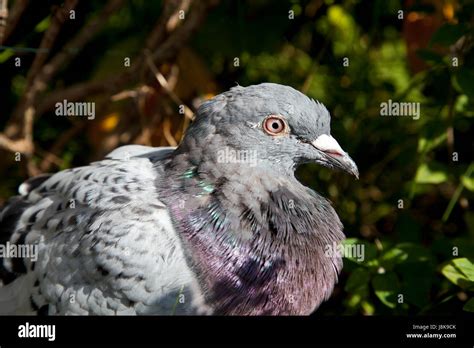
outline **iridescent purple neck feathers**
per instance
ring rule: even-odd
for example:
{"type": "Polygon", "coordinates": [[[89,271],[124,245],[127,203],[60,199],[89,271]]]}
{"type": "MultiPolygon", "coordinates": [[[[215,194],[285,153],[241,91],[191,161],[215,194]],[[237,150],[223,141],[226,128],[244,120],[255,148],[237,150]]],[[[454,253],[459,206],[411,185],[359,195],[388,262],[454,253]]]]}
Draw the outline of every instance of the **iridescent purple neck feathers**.
{"type": "Polygon", "coordinates": [[[172,159],[166,166],[164,179],[157,184],[161,199],[166,202],[176,228],[188,250],[188,262],[197,275],[209,305],[214,308],[216,314],[253,315],[285,315],[308,314],[315,310],[323,300],[328,298],[337,280],[337,275],[342,265],[340,257],[327,257],[324,251],[326,246],[343,240],[342,226],[335,212],[328,201],[302,185],[293,177],[283,177],[260,168],[250,168],[246,166],[229,166],[213,163],[213,173],[204,170],[208,165],[192,164],[185,153],[172,159]]]}

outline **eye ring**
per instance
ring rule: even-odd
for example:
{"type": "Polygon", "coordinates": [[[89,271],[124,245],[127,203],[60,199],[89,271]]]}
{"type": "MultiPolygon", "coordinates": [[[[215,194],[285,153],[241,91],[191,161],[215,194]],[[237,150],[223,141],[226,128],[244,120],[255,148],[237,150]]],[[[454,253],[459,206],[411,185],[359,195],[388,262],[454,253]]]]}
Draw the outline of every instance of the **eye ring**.
{"type": "Polygon", "coordinates": [[[287,134],[289,130],[289,128],[285,120],[282,116],[276,115],[269,115],[264,119],[263,124],[263,128],[266,133],[273,136],[285,134],[287,134]]]}

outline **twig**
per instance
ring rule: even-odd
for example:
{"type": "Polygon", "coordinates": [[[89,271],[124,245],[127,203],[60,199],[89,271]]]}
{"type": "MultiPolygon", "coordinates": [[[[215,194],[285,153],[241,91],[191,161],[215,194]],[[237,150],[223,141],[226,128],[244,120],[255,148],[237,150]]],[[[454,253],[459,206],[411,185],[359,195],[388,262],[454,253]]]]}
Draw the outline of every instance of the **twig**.
{"type": "Polygon", "coordinates": [[[23,139],[13,140],[8,137],[4,134],[0,132],[0,147],[1,147],[12,152],[19,152],[24,154],[28,156],[32,155],[34,151],[33,134],[33,122],[34,108],[28,108],[25,113],[24,127],[23,132],[23,139]]]}
{"type": "Polygon", "coordinates": [[[170,146],[177,146],[177,142],[176,141],[171,133],[171,123],[169,119],[170,118],[165,118],[163,122],[163,134],[166,140],[170,146]]]}
{"type": "Polygon", "coordinates": [[[41,72],[42,77],[40,82],[47,84],[59,69],[71,61],[94,36],[100,31],[107,21],[111,14],[123,5],[123,0],[109,0],[109,1],[98,16],[90,20],[84,28],[57,54],[53,57],[49,63],[45,65],[41,72]]]}
{"type": "Polygon", "coordinates": [[[35,151],[39,156],[43,157],[43,159],[39,167],[39,170],[44,173],[44,172],[49,170],[47,169],[40,168],[42,167],[42,164],[45,168],[49,168],[51,164],[55,164],[58,168],[62,165],[64,161],[56,155],[47,151],[44,150],[37,147],[36,147],[35,151]]]}
{"type": "MultiPolygon", "coordinates": [[[[26,127],[26,117],[30,118],[29,122],[33,122],[36,110],[34,105],[37,94],[45,87],[48,81],[46,81],[41,77],[39,72],[44,63],[55,40],[59,32],[61,27],[70,11],[76,6],[78,0],[66,0],[64,7],[56,11],[53,16],[53,19],[48,29],[43,36],[42,40],[38,49],[34,60],[27,76],[27,84],[26,91],[24,95],[13,113],[13,122],[20,119],[23,114],[23,126],[26,127]],[[29,110],[28,115],[27,114],[26,110],[29,110]]],[[[7,133],[14,133],[11,123],[7,127],[7,133]]],[[[23,136],[26,136],[25,131],[23,136]]]]}
{"type": "Polygon", "coordinates": [[[42,173],[36,165],[33,160],[32,157],[28,157],[27,159],[26,166],[28,172],[28,176],[30,177],[34,177],[39,175],[42,174],[42,173]]]}
{"type": "MultiPolygon", "coordinates": [[[[163,42],[167,35],[177,27],[179,16],[181,10],[186,11],[188,10],[192,0],[169,0],[164,2],[162,13],[159,18],[147,39],[144,51],[148,50],[150,51],[155,49],[159,44],[163,42]]],[[[147,71],[146,66],[142,65],[140,71],[140,76],[143,80],[147,71]]],[[[141,62],[143,59],[143,53],[139,58],[141,62]]]]}
{"type": "Polygon", "coordinates": [[[29,3],[29,0],[16,0],[14,3],[13,7],[9,13],[8,18],[3,36],[3,41],[0,37],[0,43],[4,43],[10,36],[12,32],[13,32],[17,25],[21,16],[27,7],[29,3]]]}
{"type": "Polygon", "coordinates": [[[182,25],[177,27],[173,32],[152,54],[152,59],[158,66],[158,62],[163,62],[174,56],[179,49],[189,39],[191,35],[198,27],[203,20],[207,12],[206,10],[211,6],[215,4],[215,1],[201,1],[193,3],[192,11],[187,16],[182,25]]]}
{"type": "Polygon", "coordinates": [[[447,136],[447,140],[448,156],[452,156],[452,154],[454,150],[454,131],[453,126],[455,100],[452,84],[450,84],[449,87],[448,97],[449,101],[448,112],[448,126],[446,132],[447,136]]]}
{"type": "Polygon", "coordinates": [[[169,85],[166,79],[161,73],[153,62],[151,56],[149,52],[145,51],[146,61],[150,69],[153,73],[156,79],[160,85],[177,105],[182,105],[184,108],[184,112],[185,116],[192,120],[194,116],[193,111],[186,105],[183,102],[172,90],[169,85]]]}
{"type": "Polygon", "coordinates": [[[25,114],[23,132],[26,141],[31,142],[29,143],[33,144],[33,124],[35,111],[33,107],[29,107],[26,111],[25,114]]]}
{"type": "MultiPolygon", "coordinates": [[[[462,192],[464,188],[464,184],[461,178],[461,181],[458,186],[453,195],[442,217],[442,221],[445,222],[448,220],[451,213],[462,192]]],[[[469,166],[463,176],[470,178],[474,170],[474,162],[469,165],[469,166]]]]}
{"type": "Polygon", "coordinates": [[[113,75],[107,78],[98,81],[94,81],[79,83],[64,89],[56,90],[47,95],[38,106],[37,114],[40,115],[47,111],[52,109],[57,102],[62,100],[75,101],[81,100],[90,95],[94,95],[104,93],[114,93],[122,86],[130,81],[132,77],[132,75],[128,73],[124,74],[118,75],[113,75]]]}
{"type": "Polygon", "coordinates": [[[191,4],[191,0],[184,0],[180,1],[176,11],[170,17],[165,26],[165,28],[167,32],[171,32],[175,30],[175,29],[178,25],[180,20],[180,13],[183,11],[185,13],[188,11],[191,4]]]}
{"type": "Polygon", "coordinates": [[[130,98],[135,98],[138,96],[139,92],[136,90],[125,90],[111,96],[111,100],[115,102],[130,98]]]}
{"type": "Polygon", "coordinates": [[[173,17],[179,14],[179,10],[182,6],[183,1],[169,0],[164,2],[162,13],[159,18],[150,34],[147,39],[145,47],[151,50],[159,44],[164,38],[167,31],[170,32],[175,28],[168,29],[168,24],[173,17]]]}
{"type": "Polygon", "coordinates": [[[89,21],[87,25],[58,53],[51,59],[49,63],[45,64],[40,71],[34,78],[31,84],[29,85],[24,97],[15,110],[13,114],[13,120],[18,120],[27,108],[34,105],[38,94],[43,91],[59,69],[70,61],[83,47],[102,27],[106,22],[108,17],[123,4],[123,0],[110,0],[98,16],[89,21]]]}
{"type": "Polygon", "coordinates": [[[75,136],[85,128],[86,122],[84,121],[79,121],[71,128],[70,128],[60,136],[49,150],[49,155],[45,156],[41,163],[40,163],[39,167],[42,172],[46,172],[50,170],[53,156],[57,156],[61,151],[66,144],[75,136]]]}
{"type": "MultiPolygon", "coordinates": [[[[127,70],[118,75],[115,74],[97,81],[84,82],[76,85],[51,92],[40,104],[38,108],[37,114],[41,114],[51,109],[58,100],[66,99],[70,101],[75,101],[83,99],[88,96],[106,93],[111,95],[123,90],[124,86],[136,77],[137,73],[142,66],[145,56],[143,52],[140,56],[133,60],[132,66],[127,70]]],[[[156,48],[153,52],[153,60],[155,65],[159,65],[176,54],[181,47],[201,22],[206,13],[206,9],[215,4],[215,1],[200,1],[197,7],[187,15],[185,22],[172,33],[168,37],[161,45],[156,44],[156,48]]],[[[148,39],[147,42],[153,42],[158,39],[148,39]]],[[[155,36],[153,32],[150,37],[155,36]]]]}
{"type": "Polygon", "coordinates": [[[8,16],[8,0],[0,0],[0,44],[4,43],[3,42],[8,16]]]}
{"type": "Polygon", "coordinates": [[[27,76],[27,85],[30,86],[34,77],[36,76],[46,60],[51,49],[64,22],[72,9],[76,7],[78,0],[66,0],[63,7],[56,10],[52,16],[52,20],[48,28],[43,37],[36,55],[27,76]]]}
{"type": "Polygon", "coordinates": [[[0,133],[0,147],[12,152],[26,153],[30,153],[32,152],[31,145],[26,139],[12,140],[6,136],[2,133],[0,133]]]}
{"type": "Polygon", "coordinates": [[[181,132],[181,139],[178,139],[181,141],[183,139],[185,132],[187,129],[190,123],[190,120],[188,118],[184,118],[182,127],[181,132]]]}

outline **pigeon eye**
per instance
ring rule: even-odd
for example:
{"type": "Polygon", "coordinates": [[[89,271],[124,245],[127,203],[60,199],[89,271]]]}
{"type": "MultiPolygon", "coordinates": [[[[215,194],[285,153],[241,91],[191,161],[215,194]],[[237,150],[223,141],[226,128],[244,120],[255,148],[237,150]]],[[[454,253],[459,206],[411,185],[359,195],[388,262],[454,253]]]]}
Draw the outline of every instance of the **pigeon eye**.
{"type": "Polygon", "coordinates": [[[282,133],[286,133],[288,129],[287,125],[285,121],[282,117],[274,115],[270,115],[264,120],[263,125],[265,132],[271,135],[278,135],[282,133]]]}

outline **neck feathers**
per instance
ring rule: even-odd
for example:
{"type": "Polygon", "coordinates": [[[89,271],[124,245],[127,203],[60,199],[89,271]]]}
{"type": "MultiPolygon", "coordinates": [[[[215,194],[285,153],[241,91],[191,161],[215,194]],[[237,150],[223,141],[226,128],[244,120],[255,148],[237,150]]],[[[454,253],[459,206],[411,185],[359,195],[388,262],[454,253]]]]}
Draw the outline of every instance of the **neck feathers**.
{"type": "Polygon", "coordinates": [[[326,248],[342,241],[344,237],[339,219],[328,201],[302,185],[294,178],[282,178],[255,168],[219,172],[215,166],[213,175],[198,166],[191,166],[185,169],[181,162],[178,166],[171,165],[164,181],[160,185],[160,198],[166,202],[175,225],[187,249],[189,262],[199,276],[199,280],[209,302],[218,314],[309,314],[330,295],[342,264],[340,257],[336,255],[330,257],[325,254],[326,248]]]}

